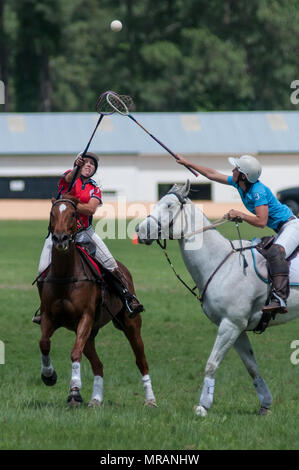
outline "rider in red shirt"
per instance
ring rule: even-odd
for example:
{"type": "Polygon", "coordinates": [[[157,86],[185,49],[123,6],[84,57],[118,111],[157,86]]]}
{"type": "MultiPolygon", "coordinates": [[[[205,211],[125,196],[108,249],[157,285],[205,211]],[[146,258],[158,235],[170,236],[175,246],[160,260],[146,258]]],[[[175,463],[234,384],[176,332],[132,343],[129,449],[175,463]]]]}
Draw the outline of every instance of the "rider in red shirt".
{"type": "MultiPolygon", "coordinates": [[[[83,159],[86,161],[85,166],[81,172],[80,177],[76,179],[74,184],[69,194],[79,199],[80,203],[87,204],[92,197],[99,201],[99,204],[96,204],[96,201],[93,201],[95,206],[102,205],[102,196],[101,191],[94,180],[88,177],[83,177],[82,172],[87,172],[86,168],[90,166],[94,168],[95,165],[90,164],[89,159],[93,158],[89,156],[90,157],[83,159]]],[[[59,197],[67,192],[70,182],[72,179],[73,170],[69,170],[64,173],[62,178],[60,179],[58,187],[59,193],[59,197]]],[[[92,223],[92,215],[81,213],[80,216],[80,221],[84,226],[85,228],[89,227],[92,223]]],[[[79,157],[78,162],[82,161],[81,157],[79,157]]],[[[89,167],[88,170],[89,173],[89,167]]]]}
{"type": "MultiPolygon", "coordinates": [[[[116,261],[101,238],[95,232],[92,226],[92,218],[98,207],[102,202],[102,197],[100,189],[92,178],[98,167],[98,156],[88,151],[83,159],[80,154],[76,159],[74,168],[65,172],[59,182],[59,191],[57,199],[61,198],[66,193],[78,167],[79,171],[69,195],[76,197],[79,201],[77,205],[78,219],[78,224],[80,227],[84,226],[84,229],[79,232],[76,237],[76,241],[80,243],[94,243],[96,250],[95,257],[104,268],[111,273],[109,279],[118,294],[122,299],[131,317],[132,317],[145,310],[139,302],[135,295],[130,293],[128,288],[127,281],[119,269],[116,261]]],[[[52,234],[47,237],[41,255],[38,271],[39,275],[48,267],[51,261],[52,245],[52,234]]],[[[40,322],[40,318],[37,314],[33,320],[36,324],[40,322]]]]}

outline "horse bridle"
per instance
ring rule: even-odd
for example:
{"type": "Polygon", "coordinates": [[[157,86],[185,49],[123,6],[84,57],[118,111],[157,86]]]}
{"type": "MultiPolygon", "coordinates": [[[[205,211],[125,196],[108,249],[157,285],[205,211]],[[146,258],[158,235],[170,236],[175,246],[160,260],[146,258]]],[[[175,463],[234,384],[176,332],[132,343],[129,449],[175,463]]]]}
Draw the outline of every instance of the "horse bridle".
{"type": "MultiPolygon", "coordinates": [[[[70,203],[73,207],[75,210],[75,218],[77,215],[77,206],[75,202],[74,202],[70,199],[63,198],[61,199],[57,199],[52,205],[50,216],[52,215],[52,211],[53,207],[57,205],[59,203],[70,203]]],[[[67,235],[68,239],[69,242],[73,243],[75,240],[76,236],[82,229],[83,225],[81,221],[79,220],[81,224],[81,227],[76,229],[76,231],[69,235],[67,235]]],[[[51,233],[53,237],[53,233],[53,232],[51,228],[51,222],[49,225],[49,233],[51,233]]]]}
{"type": "MultiPolygon", "coordinates": [[[[174,194],[178,199],[180,203],[180,206],[175,214],[172,219],[168,226],[168,229],[172,228],[176,219],[181,212],[183,211],[184,207],[187,202],[185,198],[178,192],[172,191],[167,193],[167,195],[174,194]]],[[[150,213],[147,217],[147,219],[148,219],[152,218],[155,222],[157,224],[158,230],[158,234],[157,232],[158,237],[156,240],[159,245],[164,248],[166,247],[166,239],[164,239],[163,244],[163,246],[160,241],[161,239],[162,228],[161,223],[156,217],[151,214],[150,213]]],[[[173,239],[173,237],[169,235],[169,239],[173,239]]],[[[183,234],[183,229],[181,234],[182,236],[183,234]]]]}

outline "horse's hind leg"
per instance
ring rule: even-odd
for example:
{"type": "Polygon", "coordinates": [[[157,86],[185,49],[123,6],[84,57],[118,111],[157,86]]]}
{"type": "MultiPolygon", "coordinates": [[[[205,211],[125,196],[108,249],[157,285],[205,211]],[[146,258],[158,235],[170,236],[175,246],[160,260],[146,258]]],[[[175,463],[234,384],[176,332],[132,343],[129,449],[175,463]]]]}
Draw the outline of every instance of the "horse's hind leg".
{"type": "Polygon", "coordinates": [[[142,320],[141,315],[137,315],[135,318],[131,319],[125,314],[123,319],[125,327],[124,333],[129,341],[135,355],[136,359],[136,364],[140,371],[142,375],[142,381],[145,393],[145,406],[151,406],[155,407],[157,406],[155,397],[153,392],[152,387],[151,381],[149,373],[149,369],[144,350],[144,346],[140,331],[141,330],[142,320]]]}
{"type": "Polygon", "coordinates": [[[270,407],[272,403],[272,396],[270,391],[266,383],[263,378],[259,375],[258,368],[251,345],[248,336],[244,331],[235,342],[234,347],[238,353],[253,380],[254,387],[255,387],[259,398],[261,407],[260,406],[259,414],[268,414],[270,407]]]}
{"type": "Polygon", "coordinates": [[[53,366],[50,359],[50,349],[51,345],[50,338],[53,334],[55,330],[53,326],[48,317],[44,314],[42,318],[41,325],[41,329],[42,335],[39,344],[42,356],[42,362],[41,377],[45,385],[50,386],[55,385],[57,380],[57,376],[53,366]]]}
{"type": "Polygon", "coordinates": [[[95,341],[93,337],[93,339],[89,338],[87,342],[83,351],[84,355],[86,356],[90,363],[93,371],[94,376],[93,391],[92,395],[91,400],[88,406],[91,407],[100,406],[103,401],[103,365],[100,360],[96,351],[95,346],[95,341]]]}

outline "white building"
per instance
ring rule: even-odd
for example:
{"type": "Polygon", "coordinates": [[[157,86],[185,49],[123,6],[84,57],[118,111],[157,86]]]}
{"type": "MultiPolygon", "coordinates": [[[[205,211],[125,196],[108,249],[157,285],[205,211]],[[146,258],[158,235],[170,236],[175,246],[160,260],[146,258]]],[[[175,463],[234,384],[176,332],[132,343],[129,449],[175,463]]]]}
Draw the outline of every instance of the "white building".
{"type": "MultiPolygon", "coordinates": [[[[193,161],[228,174],[232,171],[226,157],[249,153],[259,158],[263,167],[261,179],[275,193],[279,190],[299,184],[299,111],[279,112],[147,113],[134,113],[135,118],[155,136],[172,150],[185,156],[193,161]]],[[[58,178],[65,170],[72,167],[76,155],[83,150],[89,139],[99,116],[93,113],[26,113],[22,114],[2,113],[0,117],[0,198],[20,199],[25,198],[48,198],[54,195],[58,178]]],[[[162,184],[184,183],[188,177],[192,184],[201,184],[202,191],[196,194],[196,199],[209,199],[215,202],[233,202],[239,200],[239,195],[233,188],[223,185],[212,183],[201,176],[197,178],[184,168],[144,131],[127,117],[118,115],[105,116],[89,148],[100,156],[99,180],[106,201],[115,199],[119,196],[126,196],[128,201],[157,201],[162,184]]]]}

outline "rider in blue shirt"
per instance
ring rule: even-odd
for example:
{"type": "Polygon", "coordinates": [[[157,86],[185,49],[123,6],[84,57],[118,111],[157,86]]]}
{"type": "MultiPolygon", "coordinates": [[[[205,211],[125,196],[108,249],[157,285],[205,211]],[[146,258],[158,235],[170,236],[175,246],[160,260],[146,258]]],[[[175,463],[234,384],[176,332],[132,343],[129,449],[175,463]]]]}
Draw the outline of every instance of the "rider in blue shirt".
{"type": "Polygon", "coordinates": [[[255,208],[264,205],[268,205],[268,219],[266,225],[274,230],[276,230],[278,226],[281,221],[285,221],[293,215],[292,211],[288,206],[281,204],[273,194],[269,188],[259,181],[259,180],[251,185],[248,190],[244,192],[237,182],[233,181],[233,177],[229,176],[227,179],[229,185],[234,186],[238,191],[245,206],[251,213],[255,214],[255,208]]]}
{"type": "Polygon", "coordinates": [[[261,228],[268,226],[277,232],[274,242],[268,250],[267,255],[268,267],[272,285],[270,300],[268,304],[263,307],[264,314],[268,315],[269,319],[279,313],[287,313],[287,307],[286,303],[289,293],[289,267],[287,259],[299,245],[299,220],[286,205],[280,203],[268,187],[259,181],[262,169],[259,161],[254,157],[250,155],[244,155],[239,158],[229,158],[229,162],[233,167],[233,176],[228,176],[210,168],[195,164],[178,155],[177,163],[191,167],[210,180],[235,187],[238,191],[245,206],[251,214],[244,213],[237,210],[231,209],[228,214],[229,220],[239,219],[243,220],[254,226],[261,228]]]}

